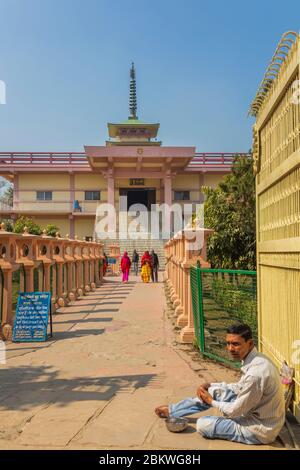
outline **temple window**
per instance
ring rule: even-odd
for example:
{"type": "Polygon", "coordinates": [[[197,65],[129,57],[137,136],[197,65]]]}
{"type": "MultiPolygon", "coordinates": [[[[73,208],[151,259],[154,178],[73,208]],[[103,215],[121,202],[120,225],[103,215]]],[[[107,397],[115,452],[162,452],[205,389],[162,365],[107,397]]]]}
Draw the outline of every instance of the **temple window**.
{"type": "Polygon", "coordinates": [[[51,201],[52,199],[52,191],[37,191],[36,194],[36,199],[39,201],[51,201]]]}
{"type": "Polygon", "coordinates": [[[100,200],[100,191],[85,191],[85,200],[89,200],[92,201],[96,200],[100,200]]]}
{"type": "Polygon", "coordinates": [[[190,200],[190,191],[174,191],[174,200],[179,201],[186,200],[190,200]]]}

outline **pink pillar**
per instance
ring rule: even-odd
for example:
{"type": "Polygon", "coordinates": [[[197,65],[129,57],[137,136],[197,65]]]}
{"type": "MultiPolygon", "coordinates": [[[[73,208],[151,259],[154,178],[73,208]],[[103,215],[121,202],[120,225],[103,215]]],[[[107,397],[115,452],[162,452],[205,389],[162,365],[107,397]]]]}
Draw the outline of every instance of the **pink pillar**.
{"type": "Polygon", "coordinates": [[[192,300],[190,284],[190,266],[186,271],[187,292],[186,307],[186,311],[185,311],[187,319],[187,323],[185,327],[181,330],[180,337],[180,341],[183,343],[192,343],[195,336],[194,327],[193,313],[192,308],[192,300]]]}
{"type": "Polygon", "coordinates": [[[14,210],[20,209],[19,208],[19,174],[15,174],[14,177],[14,182],[13,180],[14,185],[13,194],[13,206],[14,210]]]}
{"type": "MultiPolygon", "coordinates": [[[[172,185],[171,176],[170,174],[166,174],[164,178],[164,204],[165,204],[170,208],[172,204],[172,185]]],[[[166,217],[165,222],[166,220],[166,226],[163,232],[167,230],[168,232],[168,226],[171,233],[172,232],[171,221],[170,213],[167,209],[166,211],[166,217]]],[[[172,234],[169,235],[172,237],[172,234]]]]}
{"type": "Polygon", "coordinates": [[[172,186],[171,175],[166,174],[164,178],[164,202],[170,206],[172,205],[172,186]]]}
{"type": "Polygon", "coordinates": [[[113,175],[109,174],[107,178],[107,202],[112,205],[114,206],[114,179],[113,175]]]}
{"type": "Polygon", "coordinates": [[[182,233],[182,237],[179,241],[179,263],[178,267],[179,275],[179,298],[180,302],[177,306],[175,311],[175,315],[179,317],[183,312],[184,298],[184,286],[183,273],[184,271],[182,267],[182,264],[184,260],[184,251],[183,246],[184,244],[183,239],[183,235],[182,233]]]}
{"type": "Polygon", "coordinates": [[[0,341],[1,339],[1,329],[5,339],[11,339],[13,322],[12,301],[12,267],[9,262],[6,270],[2,266],[3,278],[3,287],[2,310],[2,325],[0,324],[0,341]]]}
{"type": "Polygon", "coordinates": [[[75,197],[75,177],[73,172],[70,172],[70,211],[73,212],[75,197]]]}
{"type": "MultiPolygon", "coordinates": [[[[114,194],[115,189],[113,173],[109,172],[107,176],[107,203],[113,206],[115,205],[114,194]]],[[[108,222],[109,226],[108,228],[108,232],[114,232],[115,230],[115,224],[113,218],[112,211],[109,211],[108,218],[108,222]]]]}

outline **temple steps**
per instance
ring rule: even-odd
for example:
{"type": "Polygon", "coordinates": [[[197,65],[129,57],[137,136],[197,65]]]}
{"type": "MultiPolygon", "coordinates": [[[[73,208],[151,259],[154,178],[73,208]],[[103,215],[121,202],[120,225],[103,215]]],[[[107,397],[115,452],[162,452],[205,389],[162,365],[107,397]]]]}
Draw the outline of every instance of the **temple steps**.
{"type": "Polygon", "coordinates": [[[167,240],[160,239],[152,240],[150,238],[146,239],[141,239],[137,240],[129,239],[110,239],[103,241],[104,245],[104,250],[108,256],[109,252],[109,245],[118,243],[120,247],[121,256],[125,250],[128,252],[130,259],[132,256],[133,251],[135,248],[140,256],[140,260],[146,250],[150,251],[153,249],[158,256],[160,264],[160,268],[163,269],[165,264],[164,246],[167,240]]]}

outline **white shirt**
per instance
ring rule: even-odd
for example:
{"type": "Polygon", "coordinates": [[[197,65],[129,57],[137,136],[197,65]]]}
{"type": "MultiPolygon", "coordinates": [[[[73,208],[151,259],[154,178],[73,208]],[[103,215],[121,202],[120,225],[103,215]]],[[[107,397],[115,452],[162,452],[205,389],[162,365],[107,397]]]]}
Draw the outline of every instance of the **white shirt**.
{"type": "MultiPolygon", "coordinates": [[[[242,363],[241,371],[242,376],[238,383],[227,384],[223,383],[218,385],[224,386],[225,385],[237,395],[236,400],[229,402],[212,400],[212,406],[216,408],[226,417],[232,419],[241,425],[245,427],[256,436],[259,441],[263,443],[269,443],[275,440],[283,425],[285,420],[285,404],[283,391],[278,370],[269,358],[262,354],[254,347],[242,363]]],[[[214,386],[218,384],[210,384],[214,386]]]]}

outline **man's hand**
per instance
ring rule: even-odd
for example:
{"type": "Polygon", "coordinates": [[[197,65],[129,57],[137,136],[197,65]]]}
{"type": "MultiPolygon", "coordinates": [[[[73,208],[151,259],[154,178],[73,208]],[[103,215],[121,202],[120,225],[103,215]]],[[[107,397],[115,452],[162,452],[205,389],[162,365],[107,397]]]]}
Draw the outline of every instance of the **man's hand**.
{"type": "Polygon", "coordinates": [[[212,401],[213,401],[213,397],[210,395],[206,389],[200,386],[197,391],[197,396],[204,402],[209,405],[211,405],[212,401]]]}
{"type": "Polygon", "coordinates": [[[202,388],[206,390],[208,390],[208,389],[211,385],[211,383],[205,383],[201,384],[199,388],[201,387],[202,388]]]}
{"type": "Polygon", "coordinates": [[[205,383],[201,384],[197,389],[197,393],[196,391],[198,397],[200,397],[199,392],[200,394],[200,389],[208,390],[208,388],[209,388],[211,384],[209,383],[205,383]]]}

